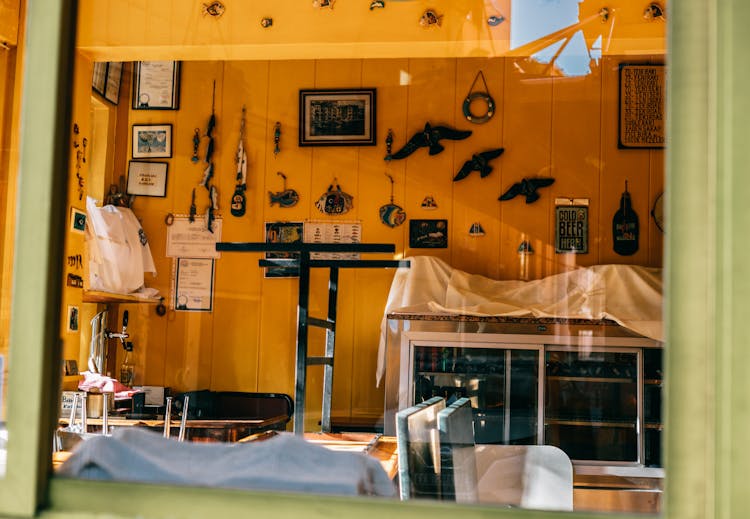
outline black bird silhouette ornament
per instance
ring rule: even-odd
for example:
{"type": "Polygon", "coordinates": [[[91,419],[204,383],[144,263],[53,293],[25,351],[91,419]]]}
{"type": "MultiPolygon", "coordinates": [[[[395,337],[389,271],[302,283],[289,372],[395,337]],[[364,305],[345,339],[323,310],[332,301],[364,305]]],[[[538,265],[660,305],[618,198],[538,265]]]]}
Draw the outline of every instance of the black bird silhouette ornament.
{"type": "Polygon", "coordinates": [[[540,196],[537,192],[538,187],[539,188],[548,186],[554,183],[555,179],[551,178],[523,178],[521,181],[514,184],[504,193],[497,200],[504,201],[509,200],[519,195],[524,195],[526,199],[526,203],[529,204],[537,200],[540,196]]]}
{"type": "Polygon", "coordinates": [[[400,149],[390,156],[391,159],[402,159],[408,156],[421,147],[429,147],[429,155],[436,155],[445,149],[439,142],[441,139],[460,140],[468,138],[473,132],[469,130],[465,131],[455,129],[445,126],[431,126],[428,121],[423,130],[413,135],[409,141],[400,149]]]}
{"type": "Polygon", "coordinates": [[[454,177],[453,181],[458,181],[467,177],[471,172],[476,170],[480,172],[480,177],[483,178],[490,174],[493,168],[493,167],[489,165],[489,161],[499,156],[504,152],[504,147],[495,149],[479,153],[473,154],[471,159],[465,162],[458,173],[454,177]]]}

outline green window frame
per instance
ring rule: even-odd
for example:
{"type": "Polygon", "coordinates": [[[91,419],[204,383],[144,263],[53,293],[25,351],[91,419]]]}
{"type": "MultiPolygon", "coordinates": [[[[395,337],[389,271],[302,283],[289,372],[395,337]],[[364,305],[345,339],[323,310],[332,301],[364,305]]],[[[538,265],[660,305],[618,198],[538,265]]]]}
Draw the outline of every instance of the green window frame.
{"type": "MultiPolygon", "coordinates": [[[[750,377],[745,373],[750,363],[750,332],[745,325],[750,298],[750,246],[746,235],[750,214],[746,207],[750,192],[750,147],[745,143],[750,132],[750,94],[747,88],[750,72],[742,63],[750,43],[750,3],[738,0],[683,0],[669,4],[668,109],[669,145],[667,149],[666,322],[666,468],[665,517],[671,519],[743,517],[750,509],[745,473],[750,463],[750,377]]],[[[67,105],[71,87],[67,82],[73,47],[75,0],[44,2],[28,0],[21,162],[16,251],[15,282],[11,335],[12,353],[8,399],[9,450],[7,475],[0,480],[0,515],[55,517],[94,517],[105,512],[108,516],[191,517],[281,516],[316,517],[456,517],[593,518],[608,514],[559,513],[427,503],[278,494],[84,481],[49,477],[52,410],[48,397],[54,393],[56,347],[63,212],[66,145],[69,126],[67,105]]]]}

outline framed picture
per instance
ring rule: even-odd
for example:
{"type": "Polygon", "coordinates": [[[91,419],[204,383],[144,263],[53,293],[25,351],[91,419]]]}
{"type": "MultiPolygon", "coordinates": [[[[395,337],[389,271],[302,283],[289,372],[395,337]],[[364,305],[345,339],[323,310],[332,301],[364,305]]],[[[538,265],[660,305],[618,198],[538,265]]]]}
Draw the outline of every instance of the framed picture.
{"type": "Polygon", "coordinates": [[[376,145],[375,109],[376,105],[376,89],[333,89],[331,90],[299,90],[299,146],[308,146],[376,145]]]}
{"type": "Polygon", "coordinates": [[[133,125],[132,130],[132,158],[170,158],[172,155],[172,124],[163,124],[161,125],[133,125]]]}
{"type": "Polygon", "coordinates": [[[85,212],[72,206],[71,210],[70,231],[76,233],[83,234],[85,230],[87,216],[85,212]]]}
{"type": "Polygon", "coordinates": [[[79,331],[79,310],[78,306],[68,305],[67,308],[67,332],[75,332],[79,331]]]}
{"type": "Polygon", "coordinates": [[[104,97],[106,85],[107,68],[108,62],[93,62],[92,89],[104,97]]]}
{"type": "Polygon", "coordinates": [[[166,197],[166,187],[168,163],[164,162],[149,162],[129,161],[127,188],[127,194],[134,195],[161,197],[166,197]]]}
{"type": "Polygon", "coordinates": [[[665,125],[666,121],[665,110],[666,84],[665,66],[661,64],[620,64],[619,93],[619,148],[663,148],[665,144],[665,125]]]}
{"type": "Polygon", "coordinates": [[[133,72],[133,83],[132,108],[136,110],[179,110],[180,70],[180,61],[141,61],[134,63],[133,72]]]}
{"type": "Polygon", "coordinates": [[[121,62],[111,62],[107,64],[107,74],[105,88],[103,94],[104,98],[114,104],[118,105],[123,63],[121,62]]]}
{"type": "Polygon", "coordinates": [[[427,220],[409,220],[409,248],[447,248],[448,244],[448,227],[446,219],[431,219],[427,220]]]}
{"type": "MultiPolygon", "coordinates": [[[[265,243],[302,243],[303,239],[303,222],[265,222],[265,243]]],[[[269,278],[297,277],[299,274],[299,269],[295,267],[266,267],[264,277],[269,278]]],[[[300,254],[292,252],[265,252],[265,259],[271,259],[286,258],[291,259],[298,258],[300,254]]]]}

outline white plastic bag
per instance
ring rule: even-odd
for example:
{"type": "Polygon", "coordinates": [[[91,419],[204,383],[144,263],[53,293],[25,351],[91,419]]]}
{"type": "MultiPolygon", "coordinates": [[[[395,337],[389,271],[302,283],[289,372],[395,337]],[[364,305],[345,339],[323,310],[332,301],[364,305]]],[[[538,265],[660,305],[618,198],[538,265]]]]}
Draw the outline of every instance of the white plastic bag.
{"type": "Polygon", "coordinates": [[[144,286],[144,272],[156,273],[150,249],[144,232],[137,218],[129,208],[106,205],[100,208],[96,206],[96,200],[87,196],[87,215],[86,238],[89,254],[89,288],[93,290],[122,294],[129,294],[137,291],[144,286]]]}

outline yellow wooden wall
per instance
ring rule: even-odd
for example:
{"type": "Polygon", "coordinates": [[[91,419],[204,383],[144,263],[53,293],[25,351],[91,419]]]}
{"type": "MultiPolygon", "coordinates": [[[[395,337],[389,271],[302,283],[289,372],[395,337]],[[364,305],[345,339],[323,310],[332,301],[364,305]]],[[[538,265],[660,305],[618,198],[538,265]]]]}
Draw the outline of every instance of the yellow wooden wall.
{"type": "MultiPolygon", "coordinates": [[[[376,59],[273,61],[183,62],[179,111],[129,111],[128,124],[172,124],[174,129],[166,198],[138,197],[133,207],[148,234],[159,276],[146,282],[169,297],[173,260],[164,256],[167,213],[187,214],[192,190],[202,177],[203,165],[191,163],[193,128],[204,128],[211,111],[212,83],[216,81],[215,183],[219,191],[224,241],[262,241],[264,221],[317,219],[362,221],[364,242],[394,242],[399,255],[434,254],[460,269],[500,279],[519,279],[518,243],[529,239],[536,252],[531,258],[530,278],[537,278],[584,265],[622,263],[661,266],[662,237],[648,213],[663,184],[663,150],[617,149],[618,57],[606,57],[588,76],[551,78],[522,74],[511,58],[376,59]],[[298,91],[302,88],[376,87],[377,91],[377,147],[297,147],[298,91]],[[450,224],[448,249],[408,249],[408,224],[392,230],[379,221],[378,208],[389,201],[390,187],[385,171],[395,178],[395,200],[411,218],[447,218],[450,224]],[[554,254],[554,197],[591,199],[588,255],[554,254]],[[394,130],[394,151],[428,121],[474,131],[466,141],[447,142],[445,151],[430,158],[424,149],[401,161],[384,162],[386,130],[394,130]],[[640,248],[634,256],[620,257],[612,251],[611,223],[627,179],[641,227],[640,248]],[[234,159],[242,105],[247,107],[248,211],[241,219],[229,215],[228,206],[235,183],[234,159]],[[462,116],[461,105],[478,70],[482,70],[498,107],[495,116],[484,125],[471,124],[462,116]],[[312,205],[334,178],[354,197],[354,210],[340,217],[326,217],[312,205]],[[500,203],[496,198],[514,182],[530,176],[551,176],[557,181],[529,206],[520,198],[500,203]],[[451,179],[472,153],[501,146],[507,151],[493,162],[495,170],[482,180],[476,172],[458,183],[451,179]],[[292,209],[269,207],[267,192],[281,190],[280,170],[288,176],[288,186],[300,192],[301,202],[292,209]],[[276,121],[282,122],[281,154],[273,155],[273,128],[276,121]],[[440,206],[434,212],[420,209],[424,196],[432,195],[440,206]],[[485,237],[469,237],[469,226],[479,220],[486,231],[485,237]]],[[[216,264],[213,313],[172,312],[158,318],[152,305],[128,305],[136,359],[138,384],[167,385],[179,391],[202,389],[293,393],[297,285],[295,279],[264,279],[255,253],[224,253],[216,264]]],[[[374,385],[379,326],[393,271],[377,270],[345,270],[341,273],[333,407],[334,415],[375,419],[383,412],[383,392],[374,385]]],[[[319,414],[322,368],[309,370],[308,427],[315,427],[319,414]]],[[[312,277],[311,316],[325,316],[327,272],[318,271],[312,277]]],[[[130,150],[118,149],[114,177],[126,171],[130,150]]],[[[323,333],[311,331],[311,354],[322,353],[323,333]]],[[[119,141],[129,143],[129,129],[118,124],[119,141]]],[[[205,191],[198,190],[198,211],[205,209],[205,191]]]]}

